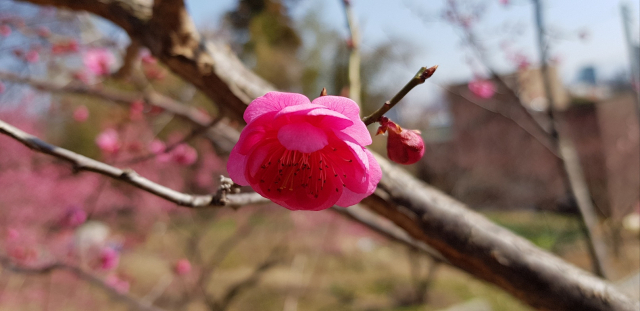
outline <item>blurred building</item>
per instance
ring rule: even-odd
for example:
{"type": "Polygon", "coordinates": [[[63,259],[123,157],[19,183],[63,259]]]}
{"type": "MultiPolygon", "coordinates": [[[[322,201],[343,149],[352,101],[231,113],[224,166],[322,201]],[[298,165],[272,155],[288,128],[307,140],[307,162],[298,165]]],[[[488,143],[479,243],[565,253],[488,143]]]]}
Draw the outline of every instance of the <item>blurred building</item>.
{"type": "MultiPolygon", "coordinates": [[[[503,77],[504,85],[495,81],[496,93],[491,99],[481,99],[469,91],[467,84],[450,86],[447,99],[452,119],[447,140],[429,142],[419,173],[424,180],[445,191],[474,208],[563,210],[571,206],[567,199],[568,190],[563,183],[561,163],[546,145],[550,145],[547,136],[534,122],[538,122],[544,127],[548,126],[546,114],[547,103],[539,70],[529,70],[519,74],[503,77]],[[505,85],[516,90],[519,100],[510,94],[505,85]],[[528,111],[518,107],[521,101],[528,111]],[[531,113],[535,119],[528,117],[526,113],[531,113]]],[[[598,208],[604,216],[620,216],[627,213],[638,200],[640,185],[640,156],[638,118],[632,93],[613,94],[608,98],[575,98],[565,91],[558,79],[552,79],[554,96],[561,133],[572,140],[578,152],[591,193],[598,208]]]]}

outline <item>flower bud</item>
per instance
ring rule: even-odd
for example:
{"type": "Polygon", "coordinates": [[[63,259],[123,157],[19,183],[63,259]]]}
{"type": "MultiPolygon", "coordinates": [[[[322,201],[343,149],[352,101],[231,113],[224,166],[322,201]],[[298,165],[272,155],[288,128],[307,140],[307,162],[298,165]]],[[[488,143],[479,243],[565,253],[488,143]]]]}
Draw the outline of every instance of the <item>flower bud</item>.
{"type": "Polygon", "coordinates": [[[387,153],[389,159],[397,163],[406,165],[418,162],[424,154],[425,150],[424,142],[419,131],[415,130],[402,129],[401,127],[392,121],[385,117],[382,117],[380,121],[381,126],[380,126],[376,134],[382,134],[388,132],[387,153]]]}

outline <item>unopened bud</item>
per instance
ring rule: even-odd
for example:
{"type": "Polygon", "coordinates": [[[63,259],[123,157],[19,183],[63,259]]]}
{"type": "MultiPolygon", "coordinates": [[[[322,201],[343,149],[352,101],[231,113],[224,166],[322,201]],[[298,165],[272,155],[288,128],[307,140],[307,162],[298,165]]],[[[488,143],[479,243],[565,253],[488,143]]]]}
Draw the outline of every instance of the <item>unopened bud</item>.
{"type": "Polygon", "coordinates": [[[380,126],[378,129],[377,134],[382,134],[388,131],[387,153],[389,159],[397,163],[406,165],[418,162],[424,154],[425,150],[424,142],[419,131],[415,130],[402,129],[401,127],[392,121],[385,117],[382,117],[380,121],[380,126]]]}

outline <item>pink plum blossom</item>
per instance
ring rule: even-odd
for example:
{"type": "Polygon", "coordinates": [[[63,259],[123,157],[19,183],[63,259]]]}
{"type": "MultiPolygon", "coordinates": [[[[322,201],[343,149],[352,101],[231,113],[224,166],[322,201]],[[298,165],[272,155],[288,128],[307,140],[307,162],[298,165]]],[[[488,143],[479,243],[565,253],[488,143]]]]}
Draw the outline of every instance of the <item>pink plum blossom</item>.
{"type": "Polygon", "coordinates": [[[37,50],[34,50],[32,49],[25,54],[25,60],[29,63],[35,63],[39,61],[39,54],[37,50]]]}
{"type": "Polygon", "coordinates": [[[140,120],[143,118],[144,108],[144,102],[141,100],[136,100],[131,103],[130,107],[129,116],[132,121],[135,121],[140,120]]]}
{"type": "Polygon", "coordinates": [[[190,263],[187,259],[181,259],[177,261],[175,265],[174,270],[177,275],[185,275],[189,273],[191,271],[192,267],[190,263]]]}
{"type": "Polygon", "coordinates": [[[109,50],[100,48],[92,49],[85,52],[83,56],[83,62],[85,66],[89,71],[98,76],[106,75],[110,73],[111,69],[110,69],[115,63],[115,59],[113,55],[109,50]]]}
{"type": "Polygon", "coordinates": [[[114,274],[108,276],[105,280],[105,284],[120,293],[127,293],[129,290],[130,286],[129,282],[120,278],[116,275],[112,275],[114,274]]]}
{"type": "Polygon", "coordinates": [[[61,221],[61,226],[66,227],[74,228],[79,226],[84,223],[87,219],[87,213],[82,209],[78,207],[71,207],[65,214],[61,221]]]}
{"type": "Polygon", "coordinates": [[[108,154],[113,154],[118,152],[120,147],[119,136],[116,130],[109,128],[100,133],[96,138],[96,143],[99,148],[104,152],[108,154]]]}
{"type": "Polygon", "coordinates": [[[76,107],[73,112],[73,118],[76,122],[80,122],[80,123],[84,122],[88,119],[89,115],[89,111],[87,107],[83,105],[76,107]]]}
{"type": "Polygon", "coordinates": [[[494,84],[490,81],[486,80],[476,80],[469,82],[468,87],[471,92],[475,95],[481,98],[487,99],[492,97],[495,92],[495,88],[494,84]]]}
{"type": "Polygon", "coordinates": [[[0,35],[4,37],[8,37],[12,32],[11,27],[10,27],[7,25],[0,25],[0,35]]]}
{"type": "Polygon", "coordinates": [[[186,144],[180,144],[174,148],[171,152],[171,158],[174,162],[178,164],[187,166],[192,164],[196,161],[198,156],[196,150],[192,147],[186,144]]]}
{"type": "Polygon", "coordinates": [[[111,270],[117,267],[117,266],[119,262],[119,254],[117,251],[110,247],[106,247],[101,250],[99,257],[99,265],[100,269],[105,270],[111,270]]]}
{"type": "Polygon", "coordinates": [[[358,105],[348,98],[336,96],[322,96],[311,102],[304,95],[292,93],[270,92],[253,101],[244,112],[244,119],[247,123],[229,157],[227,168],[229,175],[233,181],[241,185],[250,185],[256,192],[278,204],[292,210],[322,210],[335,205],[346,207],[356,204],[374,191],[381,177],[381,169],[373,156],[364,146],[371,144],[371,137],[365,125],[360,119],[358,105]]]}
{"type": "Polygon", "coordinates": [[[382,117],[380,123],[381,125],[378,130],[378,134],[388,132],[387,152],[389,159],[397,163],[406,165],[416,163],[423,157],[425,150],[424,142],[419,131],[415,130],[404,129],[392,121],[385,117],[382,117]]]}

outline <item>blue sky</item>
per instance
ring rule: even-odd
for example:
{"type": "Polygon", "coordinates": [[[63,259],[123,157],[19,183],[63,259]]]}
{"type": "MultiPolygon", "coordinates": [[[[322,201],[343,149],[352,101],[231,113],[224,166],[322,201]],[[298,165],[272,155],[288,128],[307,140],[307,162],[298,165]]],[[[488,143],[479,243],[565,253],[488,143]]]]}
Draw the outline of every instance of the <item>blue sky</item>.
{"type": "MultiPolygon", "coordinates": [[[[394,37],[411,42],[415,48],[414,58],[406,60],[393,72],[389,73],[388,82],[392,88],[399,88],[422,66],[440,65],[437,74],[429,81],[430,85],[409,95],[414,98],[429,98],[434,101],[434,89],[440,89],[442,85],[458,81],[466,81],[472,77],[473,73],[466,60],[471,53],[463,47],[459,31],[438,17],[446,1],[402,0],[351,0],[361,29],[363,49],[369,49],[394,37]]],[[[543,0],[547,27],[561,35],[551,41],[552,47],[549,55],[560,57],[559,70],[564,82],[571,82],[580,68],[587,65],[596,65],[599,76],[606,78],[627,67],[628,57],[624,40],[620,12],[620,0],[543,0]],[[590,37],[586,40],[579,40],[578,33],[585,29],[590,37]]],[[[533,24],[533,12],[530,0],[511,0],[508,6],[501,6],[498,0],[485,0],[489,5],[483,19],[475,29],[484,40],[497,70],[505,72],[512,69],[499,49],[500,43],[494,34],[503,32],[518,24],[522,26],[522,33],[509,39],[513,46],[525,52],[534,62],[538,60],[535,45],[535,34],[533,24]]],[[[347,32],[341,0],[300,0],[291,12],[293,19],[299,22],[309,12],[316,13],[326,25],[338,31],[346,38],[347,32]]],[[[235,0],[187,0],[190,11],[198,25],[217,26],[223,13],[237,5],[235,0]]],[[[631,8],[636,30],[640,17],[640,1],[627,1],[631,8]]],[[[636,42],[640,41],[637,29],[634,35],[636,42]]]]}

